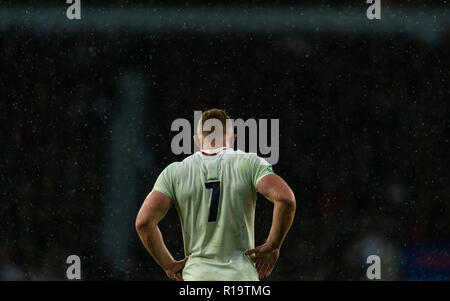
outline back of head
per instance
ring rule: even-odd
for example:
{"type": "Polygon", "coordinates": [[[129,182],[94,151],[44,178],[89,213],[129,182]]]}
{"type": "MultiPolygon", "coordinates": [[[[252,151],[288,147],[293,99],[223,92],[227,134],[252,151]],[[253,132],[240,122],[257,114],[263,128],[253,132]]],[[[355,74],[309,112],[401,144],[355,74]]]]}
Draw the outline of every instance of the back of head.
{"type": "Polygon", "coordinates": [[[212,147],[231,146],[234,139],[234,133],[233,128],[232,121],[228,115],[224,110],[214,108],[203,112],[198,124],[197,130],[197,134],[200,138],[203,147],[212,147]]]}

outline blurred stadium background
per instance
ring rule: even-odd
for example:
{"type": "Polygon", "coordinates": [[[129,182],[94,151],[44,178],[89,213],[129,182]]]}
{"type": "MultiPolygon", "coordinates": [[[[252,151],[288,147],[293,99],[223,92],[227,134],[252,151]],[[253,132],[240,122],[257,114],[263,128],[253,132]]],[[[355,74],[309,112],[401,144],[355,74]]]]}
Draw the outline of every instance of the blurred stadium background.
{"type": "MultiPolygon", "coordinates": [[[[65,280],[66,257],[75,254],[81,256],[83,280],[162,280],[166,277],[140,243],[134,229],[134,217],[161,170],[171,162],[184,158],[170,153],[170,142],[175,133],[170,131],[171,122],[177,118],[193,119],[193,111],[217,107],[226,109],[232,118],[280,118],[280,161],[273,169],[286,179],[296,193],[298,207],[295,222],[284,244],[278,264],[269,280],[365,280],[366,256],[373,254],[381,255],[382,280],[450,280],[450,271],[449,82],[450,17],[447,1],[382,1],[382,20],[367,21],[365,1],[286,1],[237,1],[231,6],[228,2],[166,1],[82,1],[82,20],[67,20],[65,1],[1,1],[0,6],[0,81],[1,201],[0,280],[65,280]]],[[[160,226],[169,248],[178,259],[184,257],[179,223],[176,211],[172,209],[160,226]]],[[[256,221],[256,244],[263,241],[270,227],[272,205],[259,197],[256,221]]]]}

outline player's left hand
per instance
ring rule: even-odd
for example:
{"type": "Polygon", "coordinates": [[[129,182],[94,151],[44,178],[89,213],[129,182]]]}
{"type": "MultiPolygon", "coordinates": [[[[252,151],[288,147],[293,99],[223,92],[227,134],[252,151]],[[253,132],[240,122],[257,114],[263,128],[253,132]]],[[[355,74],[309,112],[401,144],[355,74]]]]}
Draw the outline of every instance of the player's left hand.
{"type": "Polygon", "coordinates": [[[178,261],[174,261],[172,265],[167,269],[165,271],[166,275],[172,280],[177,281],[183,281],[182,275],[182,271],[189,257],[186,257],[182,260],[178,261]]]}

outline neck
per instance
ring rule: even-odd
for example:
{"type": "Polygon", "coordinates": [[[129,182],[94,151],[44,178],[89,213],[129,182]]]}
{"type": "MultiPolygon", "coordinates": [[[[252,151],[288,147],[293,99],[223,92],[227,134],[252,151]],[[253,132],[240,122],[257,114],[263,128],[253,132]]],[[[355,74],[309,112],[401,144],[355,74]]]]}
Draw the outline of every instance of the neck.
{"type": "Polygon", "coordinates": [[[222,148],[228,148],[231,146],[225,145],[218,146],[208,145],[202,145],[201,150],[208,150],[222,148]]]}

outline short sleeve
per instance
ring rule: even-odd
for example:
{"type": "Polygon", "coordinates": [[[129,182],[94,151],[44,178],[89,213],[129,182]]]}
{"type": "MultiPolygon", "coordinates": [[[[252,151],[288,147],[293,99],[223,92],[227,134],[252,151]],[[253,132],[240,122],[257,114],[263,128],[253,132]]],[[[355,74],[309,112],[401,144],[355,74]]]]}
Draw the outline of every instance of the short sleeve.
{"type": "Polygon", "coordinates": [[[173,181],[175,168],[175,165],[176,164],[172,163],[164,169],[158,177],[153,187],[153,190],[155,190],[165,194],[171,198],[173,200],[175,200],[175,193],[173,181]]]}
{"type": "Polygon", "coordinates": [[[271,164],[270,164],[264,159],[255,155],[252,159],[252,182],[255,190],[260,179],[269,174],[273,174],[273,168],[271,164]]]}

